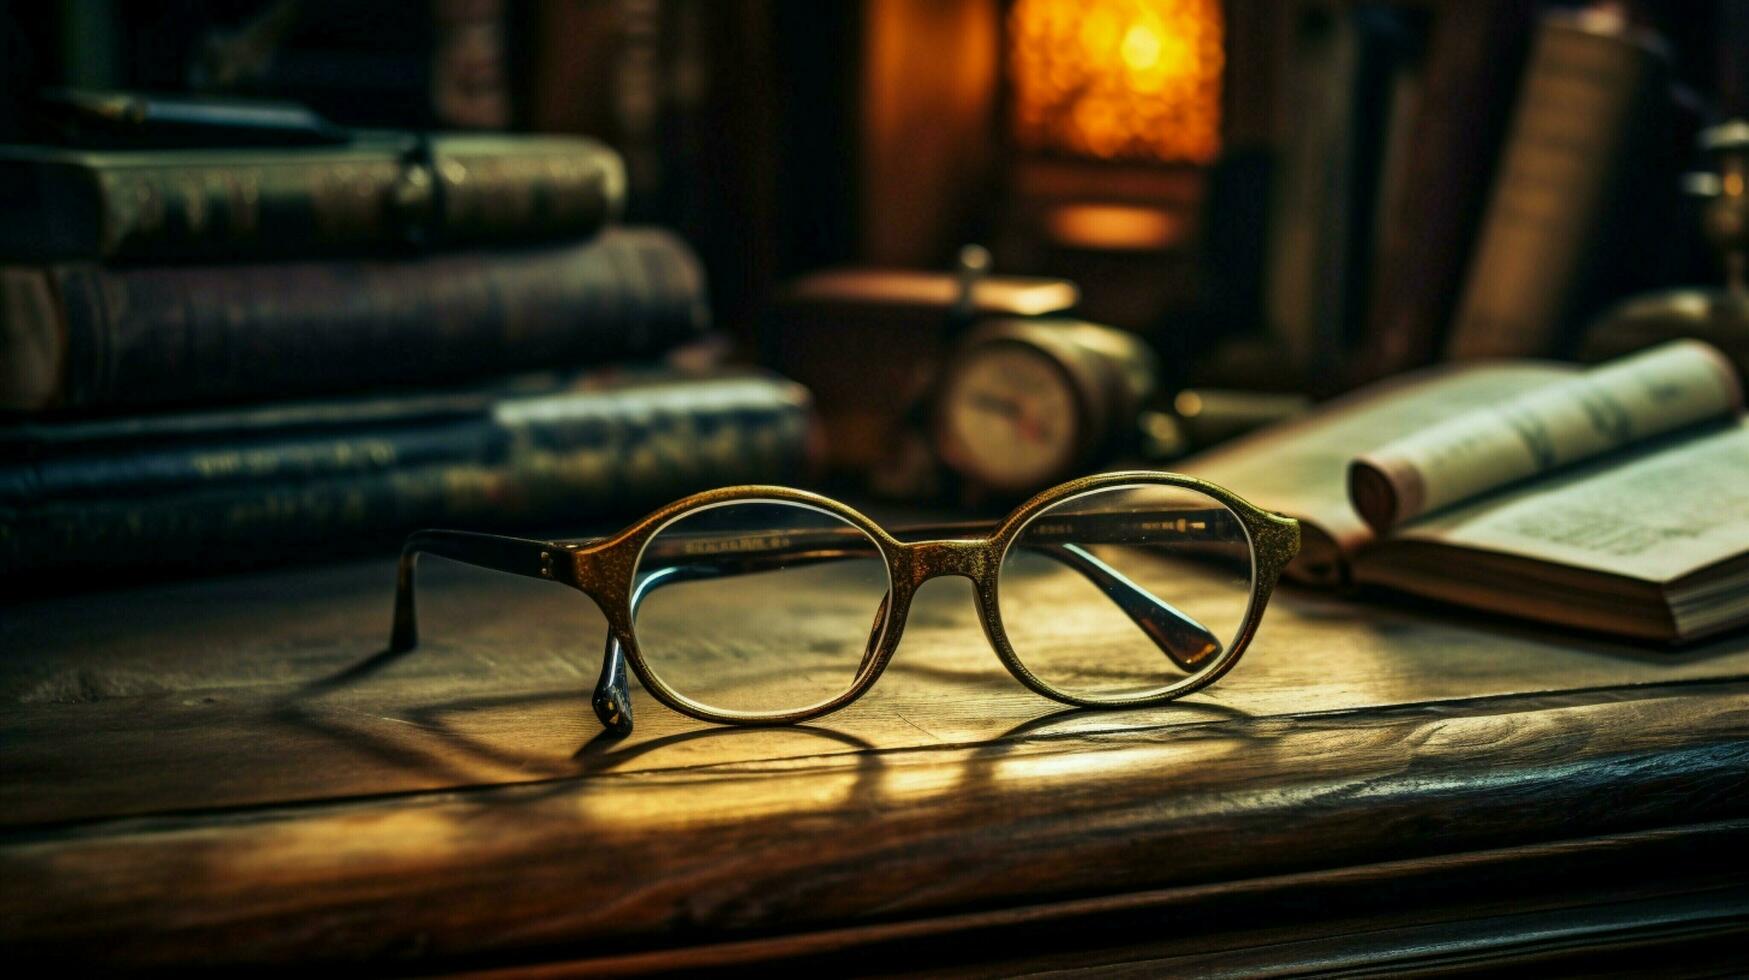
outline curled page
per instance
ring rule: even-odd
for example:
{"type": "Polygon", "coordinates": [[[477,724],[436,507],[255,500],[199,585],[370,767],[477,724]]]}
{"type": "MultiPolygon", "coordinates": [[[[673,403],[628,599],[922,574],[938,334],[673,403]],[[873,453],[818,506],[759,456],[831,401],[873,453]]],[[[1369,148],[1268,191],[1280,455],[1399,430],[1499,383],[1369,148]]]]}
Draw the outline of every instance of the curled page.
{"type": "Polygon", "coordinates": [[[1697,340],[1674,341],[1535,389],[1492,406],[1468,411],[1361,455],[1349,465],[1349,490],[1354,509],[1380,534],[1403,522],[1509,484],[1652,437],[1709,420],[1725,418],[1743,410],[1743,392],[1733,366],[1718,350],[1697,340]]]}

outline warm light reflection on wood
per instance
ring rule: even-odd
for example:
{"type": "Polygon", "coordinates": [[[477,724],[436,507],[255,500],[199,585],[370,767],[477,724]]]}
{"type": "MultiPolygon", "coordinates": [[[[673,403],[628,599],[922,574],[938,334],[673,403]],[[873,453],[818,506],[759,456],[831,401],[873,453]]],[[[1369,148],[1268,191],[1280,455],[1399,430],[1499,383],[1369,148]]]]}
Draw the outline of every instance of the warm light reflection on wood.
{"type": "Polygon", "coordinates": [[[1008,18],[1015,135],[1023,146],[1110,159],[1127,158],[1205,163],[1213,159],[1219,148],[1221,79],[1224,65],[1223,18],[1218,0],[1017,0],[1008,18]]]}

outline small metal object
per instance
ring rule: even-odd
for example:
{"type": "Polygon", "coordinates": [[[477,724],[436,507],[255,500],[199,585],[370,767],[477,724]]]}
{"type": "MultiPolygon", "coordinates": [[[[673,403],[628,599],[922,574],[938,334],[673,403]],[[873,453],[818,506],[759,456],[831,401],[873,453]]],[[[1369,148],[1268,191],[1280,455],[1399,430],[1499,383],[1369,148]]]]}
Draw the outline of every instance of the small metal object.
{"type": "Polygon", "coordinates": [[[1701,147],[1715,157],[1718,169],[1716,191],[1704,212],[1703,225],[1708,240],[1721,254],[1724,260],[1727,289],[1740,294],[1745,290],[1749,269],[1749,121],[1736,119],[1704,131],[1700,138],[1701,147]]]}
{"type": "Polygon", "coordinates": [[[1714,159],[1716,172],[1687,175],[1683,182],[1689,194],[1708,199],[1702,213],[1702,229],[1708,241],[1719,254],[1725,273],[1724,288],[1680,288],[1631,297],[1604,313],[1588,330],[1581,356],[1587,362],[1608,360],[1673,339],[1689,337],[1706,341],[1726,353],[1741,374],[1749,374],[1749,121],[1735,119],[1703,131],[1698,145],[1714,159]]]}
{"type": "Polygon", "coordinates": [[[976,293],[978,285],[991,271],[993,260],[988,250],[981,245],[967,244],[959,250],[956,266],[957,276],[957,292],[952,314],[960,323],[969,323],[977,312],[976,293]]]}

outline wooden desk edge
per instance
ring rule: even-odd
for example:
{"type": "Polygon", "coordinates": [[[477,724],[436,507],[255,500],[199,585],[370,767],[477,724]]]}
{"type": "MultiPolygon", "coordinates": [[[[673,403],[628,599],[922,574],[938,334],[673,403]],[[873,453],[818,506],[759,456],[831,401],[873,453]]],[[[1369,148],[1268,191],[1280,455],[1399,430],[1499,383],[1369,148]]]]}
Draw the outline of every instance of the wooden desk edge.
{"type": "Polygon", "coordinates": [[[1680,813],[1690,822],[1731,821],[1749,814],[1749,681],[1736,680],[1527,695],[1283,720],[1271,718],[1008,745],[825,756],[779,774],[753,769],[685,770],[620,780],[579,780],[243,812],[145,818],[0,836],[0,945],[69,962],[138,967],[327,961],[462,964],[518,959],[546,949],[628,956],[683,942],[713,944],[763,934],[857,927],[1120,894],[1184,888],[1603,835],[1652,831],[1680,813]],[[704,790],[723,800],[720,819],[706,821],[672,802],[704,790]]]}

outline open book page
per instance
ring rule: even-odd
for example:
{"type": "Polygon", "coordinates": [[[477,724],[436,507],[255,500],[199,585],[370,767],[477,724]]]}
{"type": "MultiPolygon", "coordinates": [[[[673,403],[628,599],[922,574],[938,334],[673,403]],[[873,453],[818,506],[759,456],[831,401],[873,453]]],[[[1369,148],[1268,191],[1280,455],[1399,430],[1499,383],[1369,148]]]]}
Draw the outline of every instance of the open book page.
{"type": "Polygon", "coordinates": [[[1438,423],[1458,413],[1504,400],[1527,389],[1570,377],[1577,369],[1572,366],[1528,361],[1429,370],[1373,385],[1328,403],[1308,418],[1267,429],[1196,457],[1179,467],[1184,471],[1231,489],[1260,506],[1299,518],[1305,527],[1301,556],[1288,571],[1300,580],[1333,583],[1346,578],[1346,559],[1374,536],[1350,503],[1346,472],[1356,453],[1438,423]]]}
{"type": "Polygon", "coordinates": [[[1399,528],[1392,538],[1403,541],[1434,541],[1448,545],[1492,551],[1662,584],[1749,552],[1749,420],[1739,420],[1727,428],[1669,444],[1662,443],[1623,458],[1609,458],[1516,490],[1509,490],[1399,528]]]}
{"type": "Polygon", "coordinates": [[[1383,533],[1398,524],[1559,467],[1578,462],[1697,423],[1725,418],[1742,410],[1743,394],[1733,366],[1715,348],[1694,340],[1668,343],[1521,393],[1501,403],[1485,405],[1360,454],[1348,473],[1354,507],[1374,530],[1383,533]]]}

